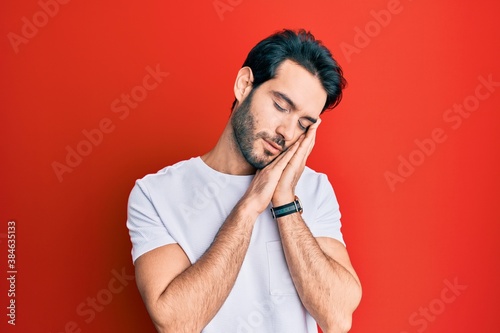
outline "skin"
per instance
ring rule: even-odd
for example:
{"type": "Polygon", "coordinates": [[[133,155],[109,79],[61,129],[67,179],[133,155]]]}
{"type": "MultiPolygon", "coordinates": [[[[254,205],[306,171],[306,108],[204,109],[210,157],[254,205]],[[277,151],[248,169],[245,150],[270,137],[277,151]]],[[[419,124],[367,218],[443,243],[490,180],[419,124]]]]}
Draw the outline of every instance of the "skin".
{"type": "MultiPolygon", "coordinates": [[[[234,118],[246,108],[239,108],[252,91],[253,74],[250,68],[244,67],[238,73],[234,87],[234,92],[238,103],[216,146],[201,158],[212,168],[227,174],[240,175],[255,174],[250,186],[221,227],[212,244],[196,263],[191,264],[182,249],[176,244],[167,245],[148,252],[137,259],[135,263],[137,285],[158,332],[200,332],[217,313],[232,289],[248,248],[254,224],[259,214],[265,210],[271,201],[274,207],[294,201],[295,188],[314,144],[321,113],[326,100],[326,94],[319,79],[292,61],[286,60],[279,67],[275,78],[264,83],[253,91],[247,117],[253,117],[253,129],[241,141],[246,140],[251,162],[244,156],[234,132],[234,118]]],[[[332,238],[322,237],[314,238],[299,213],[277,219],[284,252],[291,276],[303,305],[315,319],[325,333],[349,332],[353,312],[361,300],[361,285],[342,243],[332,238]]]]}

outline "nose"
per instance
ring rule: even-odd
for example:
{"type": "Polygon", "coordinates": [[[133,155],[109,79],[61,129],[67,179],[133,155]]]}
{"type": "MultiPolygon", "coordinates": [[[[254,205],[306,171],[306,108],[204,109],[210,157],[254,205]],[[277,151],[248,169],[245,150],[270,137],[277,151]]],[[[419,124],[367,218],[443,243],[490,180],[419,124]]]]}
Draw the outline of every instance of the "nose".
{"type": "Polygon", "coordinates": [[[288,146],[288,144],[294,137],[296,133],[295,134],[296,127],[293,122],[294,122],[293,117],[287,117],[283,119],[282,120],[280,124],[277,128],[276,133],[283,137],[285,141],[285,145],[288,146]]]}

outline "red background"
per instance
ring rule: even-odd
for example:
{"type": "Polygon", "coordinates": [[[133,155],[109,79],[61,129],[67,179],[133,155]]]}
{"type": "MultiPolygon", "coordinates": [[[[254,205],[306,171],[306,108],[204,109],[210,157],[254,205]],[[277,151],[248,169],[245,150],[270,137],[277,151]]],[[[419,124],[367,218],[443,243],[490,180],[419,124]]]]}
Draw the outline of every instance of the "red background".
{"type": "Polygon", "coordinates": [[[133,274],[126,221],[126,200],[135,180],[177,161],[205,153],[214,145],[228,118],[235,75],[251,46],[271,33],[284,27],[309,29],[330,48],[342,66],[349,83],[342,104],[324,117],[309,166],[328,175],[336,191],[343,215],[343,230],[352,261],[363,283],[364,297],[354,316],[353,332],[499,332],[498,300],[500,293],[498,281],[499,236],[500,88],[495,86],[456,129],[442,118],[454,104],[471,103],[481,76],[500,83],[500,4],[487,0],[468,2],[417,0],[336,1],[220,0],[228,6],[223,13],[217,13],[213,1],[71,1],[61,5],[45,23],[39,2],[6,0],[0,3],[1,28],[0,63],[1,138],[0,275],[0,331],[26,332],[155,332],[133,281],[124,286],[115,280],[113,271],[133,274]],[[112,109],[111,102],[142,84],[148,65],[170,74],[122,120],[112,109]],[[86,139],[82,131],[95,129],[107,117],[114,126],[79,164],[58,178],[52,167],[55,161],[64,165],[68,146],[74,149],[86,139]],[[7,221],[16,220],[17,243],[16,326],[7,325],[7,221]],[[397,175],[401,157],[419,164],[391,187],[384,175],[389,171],[397,175]],[[39,32],[17,45],[11,41],[13,34],[23,37],[24,16],[31,23],[36,16],[39,32]],[[447,139],[427,150],[428,156],[418,152],[417,140],[427,142],[437,127],[447,139]],[[451,301],[446,281],[467,286],[451,301]],[[93,312],[86,301],[97,296],[108,303],[93,312]],[[394,12],[378,24],[374,14],[389,8],[394,12]],[[419,312],[431,307],[427,318],[419,312]],[[115,294],[106,291],[112,281],[115,294]]]}

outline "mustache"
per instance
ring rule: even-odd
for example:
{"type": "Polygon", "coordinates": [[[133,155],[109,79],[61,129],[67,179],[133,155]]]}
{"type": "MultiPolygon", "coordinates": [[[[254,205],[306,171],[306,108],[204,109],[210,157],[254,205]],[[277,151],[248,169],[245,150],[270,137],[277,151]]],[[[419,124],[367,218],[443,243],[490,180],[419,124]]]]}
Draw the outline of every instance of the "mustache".
{"type": "Polygon", "coordinates": [[[281,136],[280,135],[273,137],[269,134],[266,132],[259,132],[261,133],[257,133],[256,138],[260,138],[268,140],[273,142],[280,146],[282,150],[285,150],[285,139],[281,136]]]}

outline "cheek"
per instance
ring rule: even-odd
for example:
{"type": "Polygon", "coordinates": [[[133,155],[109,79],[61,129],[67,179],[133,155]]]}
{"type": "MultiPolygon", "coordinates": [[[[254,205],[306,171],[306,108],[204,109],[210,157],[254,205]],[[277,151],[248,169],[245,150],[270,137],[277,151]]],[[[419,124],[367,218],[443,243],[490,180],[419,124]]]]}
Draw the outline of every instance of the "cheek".
{"type": "Polygon", "coordinates": [[[278,121],[277,116],[278,112],[273,112],[273,106],[268,104],[264,101],[255,99],[252,104],[251,111],[254,116],[254,123],[258,133],[260,130],[269,131],[275,129],[272,125],[278,121]]]}

